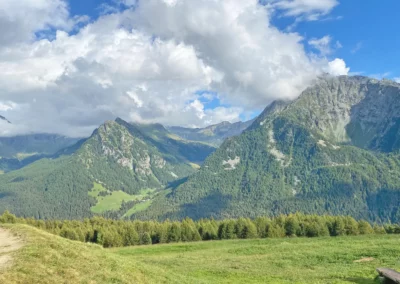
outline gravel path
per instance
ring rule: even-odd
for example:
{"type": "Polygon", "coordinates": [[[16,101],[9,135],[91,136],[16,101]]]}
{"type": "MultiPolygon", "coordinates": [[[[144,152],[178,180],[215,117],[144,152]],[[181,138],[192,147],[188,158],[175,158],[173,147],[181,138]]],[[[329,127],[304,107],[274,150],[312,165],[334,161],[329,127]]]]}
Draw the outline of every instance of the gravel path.
{"type": "Polygon", "coordinates": [[[12,259],[12,253],[22,247],[22,241],[18,238],[14,236],[7,230],[0,228],[0,270],[5,268],[11,265],[12,259]]]}

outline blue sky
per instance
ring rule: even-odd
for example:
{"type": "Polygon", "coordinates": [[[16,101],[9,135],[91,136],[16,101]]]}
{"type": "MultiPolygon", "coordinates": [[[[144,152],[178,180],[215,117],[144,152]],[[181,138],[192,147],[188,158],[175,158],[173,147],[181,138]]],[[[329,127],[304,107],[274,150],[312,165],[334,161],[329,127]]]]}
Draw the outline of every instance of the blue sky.
{"type": "MultiPolygon", "coordinates": [[[[331,35],[334,41],[339,41],[343,47],[336,50],[332,56],[343,58],[351,68],[351,72],[358,74],[369,76],[383,76],[390,79],[400,77],[400,37],[399,33],[400,23],[400,1],[392,0],[377,1],[365,0],[349,0],[340,2],[323,20],[315,21],[302,21],[295,26],[292,31],[297,32],[305,38],[320,38],[326,35],[331,35]]],[[[69,0],[72,15],[87,15],[94,19],[96,19],[102,11],[101,7],[102,3],[112,5],[116,2],[112,0],[101,1],[97,0],[69,0]]],[[[282,30],[285,30],[294,23],[294,17],[282,17],[278,15],[273,18],[272,23],[282,30]]],[[[310,48],[307,44],[305,48],[310,48]]]]}
{"type": "MultiPolygon", "coordinates": [[[[333,58],[337,57],[343,58],[351,69],[349,74],[354,75],[358,74],[373,77],[395,79],[400,78],[400,66],[399,62],[400,52],[400,37],[397,30],[400,26],[400,18],[398,14],[400,10],[400,1],[388,0],[383,2],[359,0],[342,1],[327,15],[316,21],[301,21],[294,25],[295,17],[285,17],[276,13],[271,23],[286,33],[290,31],[298,33],[304,37],[306,51],[312,52],[313,48],[305,42],[312,38],[321,38],[327,35],[331,36],[333,42],[339,42],[341,47],[335,49],[327,56],[333,58]]],[[[95,20],[103,10],[101,4],[114,5],[115,1],[104,1],[100,3],[96,0],[70,0],[71,13],[75,15],[88,15],[95,20]]],[[[216,96],[212,101],[202,101],[208,110],[223,105],[216,96]]],[[[262,110],[256,110],[241,115],[241,120],[252,118],[262,110]]]]}
{"type": "Polygon", "coordinates": [[[278,99],[295,99],[319,74],[346,75],[357,74],[400,81],[399,53],[400,47],[400,36],[398,36],[400,1],[346,0],[233,0],[227,1],[195,0],[41,0],[41,6],[31,0],[1,0],[0,5],[0,35],[0,64],[5,72],[0,73],[0,114],[14,122],[11,129],[6,129],[6,133],[55,132],[71,136],[86,136],[103,121],[119,117],[129,121],[151,122],[192,127],[200,127],[215,123],[250,119],[259,113],[271,102],[278,99]]]}
{"type": "MultiPolygon", "coordinates": [[[[346,63],[351,67],[351,72],[360,72],[364,75],[373,75],[386,74],[386,78],[400,77],[400,38],[399,34],[400,20],[399,14],[400,8],[400,1],[392,0],[381,1],[359,0],[349,0],[345,1],[340,1],[340,5],[336,6],[329,16],[334,19],[340,16],[340,20],[332,20],[312,22],[301,22],[295,30],[305,37],[321,37],[328,34],[333,36],[334,39],[339,41],[344,47],[336,51],[335,56],[345,59],[346,63]]],[[[278,26],[283,27],[289,22],[276,20],[278,26]]]]}

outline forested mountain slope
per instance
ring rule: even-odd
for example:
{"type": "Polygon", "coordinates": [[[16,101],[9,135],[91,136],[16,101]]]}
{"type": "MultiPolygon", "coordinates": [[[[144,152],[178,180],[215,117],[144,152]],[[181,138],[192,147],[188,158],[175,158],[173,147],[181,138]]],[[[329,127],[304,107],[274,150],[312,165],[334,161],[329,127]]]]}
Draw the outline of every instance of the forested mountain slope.
{"type": "Polygon", "coordinates": [[[276,102],[267,107],[248,130],[239,136],[229,139],[212,155],[207,159],[200,171],[189,178],[186,183],[171,189],[169,194],[159,197],[146,211],[138,213],[133,217],[145,218],[175,219],[187,216],[194,218],[210,217],[223,218],[243,216],[251,217],[300,211],[310,213],[346,214],[374,221],[400,221],[400,180],[399,137],[400,84],[388,81],[380,81],[364,77],[337,77],[323,76],[311,87],[304,91],[298,99],[292,102],[276,102]]]}
{"type": "Polygon", "coordinates": [[[60,219],[81,218],[93,215],[91,208],[105,196],[112,195],[115,190],[126,196],[138,194],[145,189],[159,190],[171,182],[186,177],[195,171],[196,167],[192,162],[202,162],[207,155],[214,151],[213,147],[197,143],[193,143],[181,140],[167,144],[166,132],[159,135],[152,130],[153,137],[149,136],[150,130],[142,131],[140,126],[127,123],[120,119],[110,121],[99,127],[90,138],[80,141],[75,145],[61,151],[51,158],[42,159],[23,168],[0,176],[0,211],[7,209],[18,215],[25,216],[33,216],[39,218],[56,218],[60,219]],[[95,184],[101,185],[102,193],[90,194],[95,184]]]}

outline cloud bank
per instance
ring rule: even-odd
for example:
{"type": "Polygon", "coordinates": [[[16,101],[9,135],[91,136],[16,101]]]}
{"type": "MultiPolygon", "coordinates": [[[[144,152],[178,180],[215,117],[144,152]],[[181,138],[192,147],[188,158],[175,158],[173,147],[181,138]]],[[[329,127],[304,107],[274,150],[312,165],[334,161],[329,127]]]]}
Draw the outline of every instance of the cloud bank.
{"type": "Polygon", "coordinates": [[[2,0],[0,4],[0,30],[4,35],[0,40],[0,107],[0,114],[12,121],[13,125],[0,125],[0,135],[30,132],[53,132],[73,136],[85,136],[104,121],[118,116],[127,120],[145,122],[159,122],[170,125],[201,126],[226,120],[235,121],[242,115],[262,108],[275,99],[283,98],[294,99],[320,72],[329,72],[335,75],[347,74],[349,69],[342,59],[327,60],[326,54],[309,54],[305,51],[303,38],[296,33],[284,32],[271,25],[271,16],[278,7],[287,15],[300,16],[325,15],[336,5],[336,1],[326,1],[330,6],[322,7],[319,1],[273,1],[267,5],[262,5],[256,0],[243,1],[239,0],[152,0],[140,1],[126,0],[120,3],[129,8],[103,15],[93,22],[87,22],[87,17],[71,17],[67,3],[60,0],[2,0]],[[220,100],[220,104],[213,107],[210,101],[220,100]]]}

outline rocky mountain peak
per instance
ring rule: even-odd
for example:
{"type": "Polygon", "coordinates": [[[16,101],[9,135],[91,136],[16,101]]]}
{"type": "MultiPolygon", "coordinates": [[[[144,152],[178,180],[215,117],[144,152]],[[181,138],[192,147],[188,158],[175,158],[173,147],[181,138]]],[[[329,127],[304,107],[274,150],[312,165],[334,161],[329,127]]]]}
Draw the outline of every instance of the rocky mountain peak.
{"type": "MultiPolygon", "coordinates": [[[[343,76],[335,77],[326,75],[317,79],[314,85],[305,90],[298,98],[288,105],[283,113],[305,126],[321,134],[327,139],[337,143],[348,143],[364,148],[374,149],[382,151],[391,151],[400,147],[400,143],[392,139],[393,135],[399,135],[400,121],[400,85],[390,80],[381,80],[360,76],[343,76]]],[[[273,107],[269,106],[264,113],[273,107]]]]}

